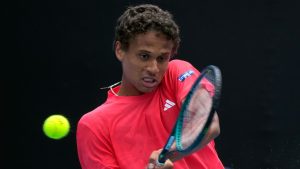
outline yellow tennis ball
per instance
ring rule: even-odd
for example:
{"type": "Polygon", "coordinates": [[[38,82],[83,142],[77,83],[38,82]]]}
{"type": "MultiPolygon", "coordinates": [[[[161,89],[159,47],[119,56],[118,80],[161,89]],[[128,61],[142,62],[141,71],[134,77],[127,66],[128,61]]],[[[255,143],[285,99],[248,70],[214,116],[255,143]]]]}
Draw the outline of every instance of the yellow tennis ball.
{"type": "Polygon", "coordinates": [[[70,128],[70,124],[67,118],[62,115],[51,115],[44,121],[43,126],[43,130],[46,136],[47,136],[52,139],[56,139],[57,140],[62,138],[66,136],[69,132],[70,128]]]}

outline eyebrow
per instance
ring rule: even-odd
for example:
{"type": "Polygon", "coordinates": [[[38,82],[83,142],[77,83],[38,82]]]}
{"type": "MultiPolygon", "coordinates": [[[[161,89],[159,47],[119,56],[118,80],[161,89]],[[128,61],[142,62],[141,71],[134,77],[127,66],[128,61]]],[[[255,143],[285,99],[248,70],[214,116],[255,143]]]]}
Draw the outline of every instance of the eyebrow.
{"type": "MultiPolygon", "coordinates": [[[[139,50],[139,53],[144,53],[151,54],[152,52],[142,49],[143,50],[139,50]]],[[[171,53],[169,52],[165,52],[163,53],[158,54],[160,55],[171,55],[171,53]]]]}
{"type": "Polygon", "coordinates": [[[140,50],[137,52],[150,53],[152,52],[145,50],[140,50]]]}

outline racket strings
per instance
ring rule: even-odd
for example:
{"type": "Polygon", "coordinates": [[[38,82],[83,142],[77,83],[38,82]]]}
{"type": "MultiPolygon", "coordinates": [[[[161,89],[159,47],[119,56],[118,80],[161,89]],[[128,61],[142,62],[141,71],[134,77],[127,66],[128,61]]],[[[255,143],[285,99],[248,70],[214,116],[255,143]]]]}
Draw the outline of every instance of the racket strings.
{"type": "Polygon", "coordinates": [[[182,132],[181,139],[181,147],[184,149],[192,144],[197,138],[200,132],[202,131],[206,121],[209,115],[212,105],[212,98],[209,91],[208,92],[205,88],[199,87],[195,92],[193,96],[191,97],[190,102],[186,110],[185,115],[183,119],[182,129],[181,134],[182,132]]]}
{"type": "Polygon", "coordinates": [[[176,156],[177,155],[172,152],[176,152],[181,155],[188,155],[198,149],[198,145],[200,145],[208,130],[214,116],[215,111],[216,112],[219,105],[222,83],[222,77],[221,72],[218,67],[213,65],[209,65],[202,71],[200,76],[196,79],[188,94],[184,101],[178,118],[170,136],[163,150],[160,154],[159,158],[159,162],[164,162],[168,158],[176,156]]]}

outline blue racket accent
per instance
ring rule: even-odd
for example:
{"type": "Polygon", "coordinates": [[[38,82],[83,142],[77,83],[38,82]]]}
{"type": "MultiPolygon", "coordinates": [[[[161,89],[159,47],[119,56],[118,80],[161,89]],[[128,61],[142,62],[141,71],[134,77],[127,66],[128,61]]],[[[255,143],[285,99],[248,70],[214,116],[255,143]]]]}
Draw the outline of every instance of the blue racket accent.
{"type": "Polygon", "coordinates": [[[167,144],[166,147],[167,150],[170,150],[171,147],[174,142],[175,138],[174,136],[171,136],[170,139],[169,139],[167,144]]]}

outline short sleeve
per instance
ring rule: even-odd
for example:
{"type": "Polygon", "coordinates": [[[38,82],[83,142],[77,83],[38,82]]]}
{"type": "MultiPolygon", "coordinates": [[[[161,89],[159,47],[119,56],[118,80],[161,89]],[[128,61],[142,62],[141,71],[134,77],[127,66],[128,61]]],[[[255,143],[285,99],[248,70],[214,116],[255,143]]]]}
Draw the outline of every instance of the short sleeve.
{"type": "MultiPolygon", "coordinates": [[[[81,165],[82,169],[119,169],[119,168],[115,159],[111,145],[109,141],[109,136],[108,131],[106,127],[100,127],[99,131],[99,122],[95,126],[93,119],[86,116],[86,115],[78,122],[76,135],[77,143],[77,148],[79,160],[81,165]],[[97,134],[92,130],[91,125],[95,128],[97,128],[97,134]]],[[[101,126],[101,121],[100,124],[101,126]]]]}
{"type": "Polygon", "coordinates": [[[167,91],[175,94],[176,101],[178,106],[181,107],[182,101],[186,96],[187,94],[194,82],[200,74],[200,72],[193,66],[188,62],[181,60],[174,60],[170,61],[169,66],[164,78],[167,87],[166,88],[167,91]]]}

